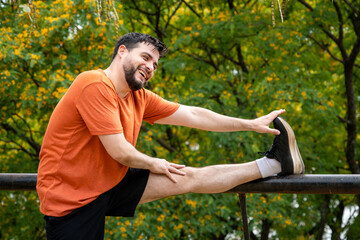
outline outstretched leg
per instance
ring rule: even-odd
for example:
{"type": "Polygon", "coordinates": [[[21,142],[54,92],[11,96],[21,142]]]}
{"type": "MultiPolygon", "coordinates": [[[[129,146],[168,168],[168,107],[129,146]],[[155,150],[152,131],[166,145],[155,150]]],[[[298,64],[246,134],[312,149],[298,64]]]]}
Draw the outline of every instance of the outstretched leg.
{"type": "Polygon", "coordinates": [[[219,193],[224,192],[238,185],[264,177],[272,176],[274,174],[288,175],[291,174],[303,174],[305,168],[295,140],[295,135],[289,124],[283,119],[279,117],[274,120],[274,127],[281,131],[280,135],[275,136],[273,144],[270,150],[265,153],[266,157],[252,162],[240,164],[236,164],[214,165],[201,168],[197,168],[187,167],[180,170],[187,173],[185,176],[179,175],[175,175],[177,183],[172,182],[167,176],[150,173],[149,179],[140,203],[144,203],[170,196],[187,193],[219,193]]]}
{"type": "Polygon", "coordinates": [[[233,164],[215,165],[199,168],[187,167],[182,169],[186,174],[185,176],[175,175],[177,183],[172,182],[169,178],[164,175],[150,173],[149,179],[143,195],[140,201],[140,204],[175,195],[189,193],[219,193],[224,192],[238,185],[261,178],[262,176],[255,161],[247,163],[239,164],[233,164]]]}

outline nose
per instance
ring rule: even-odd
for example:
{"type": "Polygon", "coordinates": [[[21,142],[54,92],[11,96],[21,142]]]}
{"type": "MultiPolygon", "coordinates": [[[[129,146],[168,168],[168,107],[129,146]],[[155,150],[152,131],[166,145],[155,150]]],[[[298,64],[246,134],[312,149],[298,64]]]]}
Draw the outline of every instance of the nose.
{"type": "Polygon", "coordinates": [[[146,68],[149,72],[153,72],[154,71],[154,67],[152,63],[146,63],[146,68]]]}

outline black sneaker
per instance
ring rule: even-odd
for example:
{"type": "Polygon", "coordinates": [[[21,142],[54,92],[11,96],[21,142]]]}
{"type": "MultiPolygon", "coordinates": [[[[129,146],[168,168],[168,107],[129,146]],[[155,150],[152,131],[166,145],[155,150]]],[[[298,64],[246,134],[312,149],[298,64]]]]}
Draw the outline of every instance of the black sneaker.
{"type": "Polygon", "coordinates": [[[280,117],[278,117],[273,120],[274,128],[280,131],[280,135],[276,135],[273,142],[271,149],[264,154],[268,158],[273,158],[279,161],[281,164],[282,171],[277,175],[303,174],[305,170],[304,164],[296,142],[295,135],[292,129],[288,123],[280,117]]]}

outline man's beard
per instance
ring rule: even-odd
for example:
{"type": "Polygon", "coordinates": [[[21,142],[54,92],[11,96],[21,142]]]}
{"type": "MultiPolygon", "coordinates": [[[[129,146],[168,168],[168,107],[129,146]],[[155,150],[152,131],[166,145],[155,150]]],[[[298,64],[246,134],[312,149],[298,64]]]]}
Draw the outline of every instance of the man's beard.
{"type": "Polygon", "coordinates": [[[144,87],[147,83],[147,81],[143,82],[141,80],[137,80],[135,77],[135,74],[137,70],[133,65],[129,64],[123,66],[126,81],[129,87],[132,91],[136,91],[139,90],[144,87]]]}

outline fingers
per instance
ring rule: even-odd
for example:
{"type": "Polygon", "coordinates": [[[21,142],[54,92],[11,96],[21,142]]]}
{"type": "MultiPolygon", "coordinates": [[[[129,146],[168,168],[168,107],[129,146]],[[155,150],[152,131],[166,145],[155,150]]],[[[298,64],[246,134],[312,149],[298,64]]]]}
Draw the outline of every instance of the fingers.
{"type": "Polygon", "coordinates": [[[270,113],[272,116],[273,114],[273,119],[274,119],[280,115],[286,112],[286,110],[285,109],[281,109],[279,110],[275,110],[270,113]]]}
{"type": "Polygon", "coordinates": [[[170,166],[176,169],[186,168],[185,167],[187,166],[173,163],[170,163],[170,166]]]}
{"type": "Polygon", "coordinates": [[[176,163],[171,163],[164,159],[157,159],[156,164],[155,163],[154,168],[150,169],[151,172],[159,174],[162,174],[168,177],[172,182],[176,183],[177,181],[174,176],[174,174],[180,175],[183,176],[187,174],[183,171],[180,170],[183,168],[185,168],[185,165],[175,164],[176,163]]]}
{"type": "Polygon", "coordinates": [[[258,129],[254,130],[260,133],[268,133],[276,135],[280,135],[280,131],[279,130],[270,128],[270,125],[276,117],[277,117],[281,114],[285,113],[286,112],[285,109],[278,109],[280,110],[275,110],[264,116],[258,118],[257,121],[257,128],[258,129]]]}
{"type": "Polygon", "coordinates": [[[185,165],[181,165],[172,163],[170,163],[166,172],[166,176],[172,181],[175,183],[178,181],[174,178],[173,174],[177,174],[182,176],[186,175],[186,173],[178,169],[181,169],[185,167],[185,165]]]}
{"type": "Polygon", "coordinates": [[[280,135],[280,131],[276,129],[273,129],[269,128],[269,133],[272,134],[276,135],[280,135]]]}
{"type": "Polygon", "coordinates": [[[280,131],[276,129],[273,129],[269,127],[265,127],[261,133],[267,133],[276,135],[280,135],[280,131]]]}
{"type": "Polygon", "coordinates": [[[185,167],[185,165],[170,164],[170,167],[168,168],[169,172],[177,174],[182,175],[184,176],[186,173],[178,169],[181,169],[185,167]]]}
{"type": "MultiPolygon", "coordinates": [[[[281,110],[276,110],[272,111],[269,115],[271,115],[271,118],[269,124],[269,126],[271,122],[277,117],[282,114],[286,112],[286,110],[284,109],[279,109],[281,110]]],[[[276,135],[280,135],[280,131],[276,129],[273,129],[268,127],[268,133],[276,135]]]]}
{"type": "Polygon", "coordinates": [[[177,181],[174,177],[170,172],[168,169],[165,173],[165,174],[172,182],[177,183],[177,181]]]}

